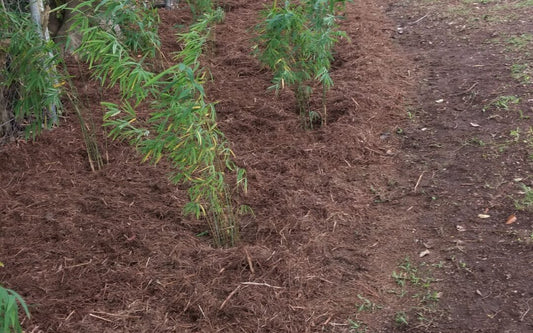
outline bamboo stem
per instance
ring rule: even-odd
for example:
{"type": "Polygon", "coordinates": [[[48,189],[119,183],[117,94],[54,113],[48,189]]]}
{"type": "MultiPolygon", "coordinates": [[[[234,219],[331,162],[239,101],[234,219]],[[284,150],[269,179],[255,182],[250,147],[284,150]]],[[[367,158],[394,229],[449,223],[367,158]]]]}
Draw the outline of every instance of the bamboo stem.
{"type": "MultiPolygon", "coordinates": [[[[46,45],[50,41],[50,37],[47,24],[48,18],[49,13],[45,12],[43,2],[42,0],[30,0],[30,9],[32,18],[36,25],[38,34],[46,45]]],[[[49,114],[52,124],[58,124],[58,118],[57,105],[52,103],[49,107],[49,114]]],[[[53,82],[54,87],[58,85],[58,81],[56,75],[53,75],[53,82]]],[[[52,65],[47,69],[53,73],[57,72],[54,65],[52,65]]],[[[48,54],[49,59],[53,59],[54,56],[50,50],[48,54]]]]}

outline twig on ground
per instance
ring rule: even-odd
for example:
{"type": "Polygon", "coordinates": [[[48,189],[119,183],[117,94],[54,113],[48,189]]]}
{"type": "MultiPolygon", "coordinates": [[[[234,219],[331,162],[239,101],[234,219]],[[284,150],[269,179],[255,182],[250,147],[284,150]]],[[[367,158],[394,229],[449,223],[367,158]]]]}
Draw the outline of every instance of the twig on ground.
{"type": "Polygon", "coordinates": [[[520,318],[520,322],[522,322],[527,314],[529,313],[530,309],[529,302],[531,299],[531,298],[526,301],[527,308],[525,312],[521,314],[520,318]]]}
{"type": "Polygon", "coordinates": [[[74,268],[88,265],[92,263],[92,259],[91,259],[87,262],[78,264],[70,266],[65,265],[64,269],[65,268],[70,269],[70,268],[74,268]]]}
{"type": "Polygon", "coordinates": [[[208,319],[200,305],[198,305],[199,308],[203,316],[207,321],[208,319]]]}
{"type": "Polygon", "coordinates": [[[414,25],[418,23],[428,16],[431,13],[429,12],[417,20],[413,22],[407,24],[410,25],[414,25]]]}
{"type": "Polygon", "coordinates": [[[272,286],[272,285],[266,283],[250,282],[241,282],[242,285],[247,285],[264,286],[269,287],[277,289],[283,289],[283,287],[276,286],[272,286]]]}
{"type": "Polygon", "coordinates": [[[241,285],[238,285],[226,298],[223,302],[219,308],[219,310],[222,310],[231,297],[240,289],[241,285]]]}
{"type": "Polygon", "coordinates": [[[425,172],[424,170],[419,177],[414,188],[413,192],[416,192],[418,187],[425,172]]]}
{"type": "Polygon", "coordinates": [[[110,322],[112,323],[113,321],[109,319],[90,313],[89,316],[105,321],[110,322]]]}
{"type": "Polygon", "coordinates": [[[463,95],[468,93],[475,88],[478,84],[478,82],[475,82],[473,85],[464,91],[451,95],[452,96],[458,96],[463,95]]]}
{"type": "Polygon", "coordinates": [[[251,273],[254,274],[255,272],[253,266],[252,260],[250,255],[246,247],[245,246],[244,251],[246,256],[247,262],[249,266],[251,273]]]}

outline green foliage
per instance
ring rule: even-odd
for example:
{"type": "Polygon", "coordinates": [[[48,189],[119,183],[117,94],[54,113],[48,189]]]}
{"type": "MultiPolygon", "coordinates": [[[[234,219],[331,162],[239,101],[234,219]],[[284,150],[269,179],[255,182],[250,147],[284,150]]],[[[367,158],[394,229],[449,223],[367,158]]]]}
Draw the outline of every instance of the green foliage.
{"type": "Polygon", "coordinates": [[[194,18],[196,19],[202,16],[203,14],[211,12],[213,8],[213,4],[212,0],[187,0],[187,4],[188,4],[190,8],[194,18]]]}
{"type": "Polygon", "coordinates": [[[366,333],[367,331],[367,325],[364,323],[358,320],[354,320],[348,319],[348,322],[350,330],[355,333],[366,333]]]}
{"type": "Polygon", "coordinates": [[[509,110],[511,105],[512,104],[516,104],[520,103],[520,98],[516,96],[512,95],[506,96],[507,95],[502,95],[493,100],[487,105],[483,108],[483,112],[487,110],[491,107],[495,107],[500,110],[509,110]]]}
{"type": "Polygon", "coordinates": [[[524,63],[522,64],[513,64],[511,67],[511,75],[512,77],[520,82],[525,85],[530,83],[532,82],[531,77],[533,70],[529,64],[528,63],[524,63]]]}
{"type": "Polygon", "coordinates": [[[522,51],[526,49],[530,44],[533,40],[533,34],[527,33],[526,34],[516,35],[510,36],[507,41],[507,42],[511,51],[522,51]]]}
{"type": "Polygon", "coordinates": [[[12,290],[0,286],[0,331],[4,333],[12,333],[10,332],[18,333],[22,333],[22,328],[20,324],[19,311],[19,303],[24,311],[27,317],[31,317],[27,306],[23,299],[19,294],[12,290]]]}
{"type": "Polygon", "coordinates": [[[357,311],[360,312],[364,311],[373,312],[382,308],[381,306],[377,305],[368,299],[358,294],[357,296],[362,303],[361,304],[357,306],[357,311]]]}
{"type": "Polygon", "coordinates": [[[523,197],[519,200],[515,200],[515,208],[519,210],[530,210],[533,205],[533,189],[530,187],[524,184],[520,184],[521,190],[522,195],[523,193],[523,197]]]}
{"type": "Polygon", "coordinates": [[[255,53],[261,62],[271,69],[274,75],[270,89],[281,90],[287,86],[293,90],[296,96],[299,111],[306,127],[312,127],[311,117],[316,117],[317,113],[309,110],[309,102],[312,92],[312,80],[321,83],[323,90],[323,110],[320,116],[324,122],[326,118],[326,107],[325,94],[333,85],[333,81],[330,76],[331,63],[333,59],[332,49],[339,37],[347,37],[345,33],[338,30],[337,19],[335,13],[340,7],[344,6],[345,0],[320,0],[290,1],[286,0],[283,6],[279,6],[275,1],[271,9],[262,12],[263,21],[255,28],[258,35],[256,39],[255,53]]]}
{"type": "Polygon", "coordinates": [[[402,311],[400,312],[398,312],[395,314],[394,321],[397,326],[406,326],[409,324],[408,321],[408,317],[406,313],[402,311]]]}
{"type": "Polygon", "coordinates": [[[177,54],[178,64],[158,73],[149,70],[150,66],[145,56],[139,59],[131,55],[132,49],[120,36],[105,28],[92,26],[79,14],[75,26],[85,34],[78,52],[88,63],[94,75],[104,85],[119,87],[122,99],[120,104],[108,102],[101,103],[109,110],[104,116],[105,126],[111,127],[110,135],[116,139],[125,139],[139,148],[145,160],[156,164],[163,158],[167,159],[175,170],[170,179],[176,183],[183,182],[189,186],[188,193],[191,201],[184,207],[184,212],[207,220],[216,246],[234,245],[238,238],[238,225],[230,189],[225,181],[227,172],[234,172],[238,184],[246,190],[245,172],[234,164],[231,159],[232,155],[225,138],[216,125],[215,105],[206,101],[204,87],[206,73],[198,62],[205,44],[211,33],[211,26],[223,18],[223,12],[218,10],[207,13],[185,33],[178,35],[184,49],[177,54]],[[153,111],[146,123],[138,122],[136,108],[142,102],[149,102],[153,111]]]}
{"type": "Polygon", "coordinates": [[[40,133],[43,128],[49,128],[57,122],[57,107],[61,105],[60,96],[60,89],[62,79],[55,70],[55,65],[59,60],[57,56],[58,52],[53,42],[45,43],[38,32],[39,27],[32,21],[29,13],[0,11],[0,52],[8,55],[8,65],[0,64],[1,77],[5,78],[0,82],[0,91],[14,91],[11,97],[12,106],[16,121],[20,124],[25,125],[26,136],[34,138],[40,133]]]}
{"type": "MultiPolygon", "coordinates": [[[[110,43],[109,47],[117,47],[116,43],[120,43],[128,50],[136,54],[140,54],[144,57],[154,57],[161,46],[158,34],[159,17],[156,10],[151,8],[150,3],[143,3],[133,0],[88,0],[81,3],[72,10],[76,13],[75,22],[71,27],[71,31],[78,31],[82,32],[83,43],[86,44],[94,40],[95,44],[105,41],[110,43]],[[102,36],[105,34],[109,35],[106,37],[102,36]]],[[[93,46],[95,49],[102,46],[93,46]]],[[[101,50],[107,52],[107,49],[101,50]]]]}

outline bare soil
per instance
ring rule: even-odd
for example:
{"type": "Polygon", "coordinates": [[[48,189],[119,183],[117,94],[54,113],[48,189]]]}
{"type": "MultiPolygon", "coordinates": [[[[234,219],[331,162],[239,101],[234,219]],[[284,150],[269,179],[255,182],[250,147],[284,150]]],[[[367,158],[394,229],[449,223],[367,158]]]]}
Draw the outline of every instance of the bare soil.
{"type": "MultiPolygon", "coordinates": [[[[183,187],[169,184],[166,165],[143,165],[135,149],[123,143],[110,141],[100,134],[108,162],[102,171],[91,172],[76,115],[67,111],[61,126],[29,143],[20,139],[0,147],[0,259],[6,266],[0,269],[0,283],[19,292],[30,306],[32,317],[23,322],[27,332],[515,332],[533,332],[533,213],[518,206],[524,197],[519,184],[531,185],[533,134],[530,130],[533,108],[532,83],[516,74],[516,67],[531,71],[533,45],[531,40],[533,5],[530,1],[414,1],[356,1],[349,3],[342,26],[352,41],[341,41],[336,50],[333,77],[336,86],[328,93],[328,125],[314,130],[301,129],[294,97],[288,90],[278,96],[266,91],[272,75],[251,55],[253,28],[266,1],[225,0],[226,20],[217,27],[216,40],[203,61],[214,77],[206,92],[216,105],[220,126],[231,143],[238,164],[248,170],[250,192],[237,200],[252,207],[255,214],[241,220],[242,242],[233,249],[212,248],[204,223],[180,214],[187,197],[183,187]],[[519,102],[501,104],[502,96],[516,96],[519,102]],[[518,218],[511,224],[504,224],[512,213],[518,218]]],[[[175,27],[192,21],[186,6],[160,11],[162,48],[169,60],[178,47],[175,27]]],[[[116,98],[111,90],[102,90],[71,62],[78,90],[99,124],[103,110],[98,102],[116,98]]]]}

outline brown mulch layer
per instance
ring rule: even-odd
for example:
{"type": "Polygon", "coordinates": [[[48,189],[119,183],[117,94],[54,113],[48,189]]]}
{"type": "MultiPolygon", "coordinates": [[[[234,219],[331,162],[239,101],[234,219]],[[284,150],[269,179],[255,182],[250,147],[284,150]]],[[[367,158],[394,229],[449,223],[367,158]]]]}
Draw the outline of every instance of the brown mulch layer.
{"type": "MultiPolygon", "coordinates": [[[[219,125],[227,136],[236,155],[236,162],[248,171],[250,192],[238,200],[253,207],[255,215],[242,218],[242,243],[233,249],[215,249],[207,237],[195,236],[208,228],[203,223],[180,215],[186,196],[183,190],[169,184],[166,175],[170,170],[143,164],[133,148],[114,142],[107,142],[108,163],[102,171],[91,173],[76,117],[68,113],[60,127],[39,137],[36,142],[14,142],[0,148],[0,259],[6,266],[0,270],[0,282],[22,294],[30,306],[32,318],[23,324],[29,332],[348,332],[347,320],[354,314],[358,294],[377,293],[368,272],[368,251],[375,242],[375,214],[373,185],[386,183],[386,173],[392,169],[397,142],[393,134],[409,81],[402,56],[389,39],[388,30],[393,26],[382,16],[380,7],[363,1],[349,2],[343,27],[352,41],[340,41],[332,74],[336,85],[328,95],[329,115],[327,126],[311,131],[301,129],[293,96],[287,90],[278,97],[266,90],[272,77],[251,54],[251,27],[258,21],[258,12],[268,2],[240,1],[226,2],[226,20],[218,26],[213,54],[203,60],[214,77],[207,90],[209,98],[218,102],[219,125]]],[[[172,27],[190,21],[190,15],[181,7],[172,11],[162,10],[161,39],[169,60],[178,47],[172,27]]],[[[102,117],[97,85],[77,78],[78,90],[87,97],[96,118],[102,117]]],[[[104,100],[117,98],[110,91],[103,91],[104,100]]]]}

